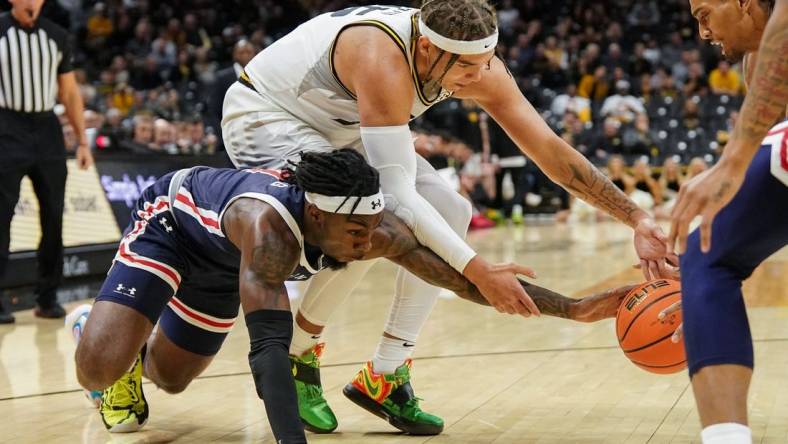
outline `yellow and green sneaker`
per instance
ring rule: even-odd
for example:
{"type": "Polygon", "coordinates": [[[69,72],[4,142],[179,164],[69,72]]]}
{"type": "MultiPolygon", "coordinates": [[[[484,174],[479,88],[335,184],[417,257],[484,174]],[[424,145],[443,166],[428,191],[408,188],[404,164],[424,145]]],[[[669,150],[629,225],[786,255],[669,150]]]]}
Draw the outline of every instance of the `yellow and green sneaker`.
{"type": "Polygon", "coordinates": [[[387,421],[393,426],[404,432],[415,435],[437,435],[443,431],[444,423],[442,419],[429,413],[422,411],[419,405],[420,398],[416,397],[410,384],[410,372],[413,360],[409,359],[392,374],[378,374],[373,371],[372,361],[367,362],[352,381],[344,387],[343,394],[353,402],[379,417],[387,421]]]}
{"type": "Polygon", "coordinates": [[[338,422],[333,412],[329,406],[323,394],[319,369],[320,365],[319,360],[325,344],[320,343],[300,356],[290,355],[291,365],[297,391],[299,415],[306,430],[316,433],[329,433],[337,428],[338,422]]]}
{"type": "Polygon", "coordinates": [[[147,421],[149,414],[149,409],[142,389],[142,373],[143,369],[141,353],[135,361],[133,368],[112,385],[103,391],[101,399],[100,411],[102,419],[107,429],[113,433],[127,433],[137,431],[143,427],[147,421]]]}

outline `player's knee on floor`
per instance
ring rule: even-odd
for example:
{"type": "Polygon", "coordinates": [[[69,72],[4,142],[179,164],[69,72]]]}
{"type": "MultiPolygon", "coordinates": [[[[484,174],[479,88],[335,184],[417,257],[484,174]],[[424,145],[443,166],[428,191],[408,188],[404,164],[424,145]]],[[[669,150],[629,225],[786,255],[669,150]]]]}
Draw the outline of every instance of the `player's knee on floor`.
{"type": "Polygon", "coordinates": [[[682,282],[682,313],[684,325],[684,336],[690,377],[706,365],[735,364],[753,368],[753,354],[752,339],[741,289],[741,278],[742,272],[714,259],[712,255],[701,253],[699,245],[699,234],[697,230],[688,239],[687,251],[681,258],[682,282]]]}

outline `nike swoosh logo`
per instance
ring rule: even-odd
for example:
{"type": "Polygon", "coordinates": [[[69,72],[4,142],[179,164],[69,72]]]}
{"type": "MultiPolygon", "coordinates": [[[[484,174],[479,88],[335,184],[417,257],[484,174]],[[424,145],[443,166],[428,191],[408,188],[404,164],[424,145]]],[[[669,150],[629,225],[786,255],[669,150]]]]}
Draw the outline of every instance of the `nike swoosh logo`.
{"type": "Polygon", "coordinates": [[[403,345],[405,347],[413,347],[416,345],[413,343],[404,342],[403,345]]]}
{"type": "Polygon", "coordinates": [[[310,337],[313,339],[320,339],[321,336],[319,335],[314,335],[310,337]]]}

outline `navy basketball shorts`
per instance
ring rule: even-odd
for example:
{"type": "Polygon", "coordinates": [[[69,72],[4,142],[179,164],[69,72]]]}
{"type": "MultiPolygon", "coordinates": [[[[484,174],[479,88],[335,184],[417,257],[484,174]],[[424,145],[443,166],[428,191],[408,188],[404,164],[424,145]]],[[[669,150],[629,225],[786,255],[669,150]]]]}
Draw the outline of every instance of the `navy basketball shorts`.
{"type": "Polygon", "coordinates": [[[239,310],[238,281],[237,270],[222,270],[190,253],[187,243],[178,232],[170,207],[167,188],[170,181],[159,181],[145,190],[139,200],[130,225],[121,241],[116,255],[96,301],[109,301],[130,307],[147,317],[155,325],[158,321],[159,327],[172,342],[187,351],[206,356],[215,356],[233,326],[239,310]]]}
{"type": "Polygon", "coordinates": [[[699,230],[695,230],[688,238],[687,250],[681,258],[682,302],[685,341],[690,377],[706,365],[736,364],[752,368],[754,364],[752,339],[741,288],[742,281],[748,277],[759,264],[788,243],[788,120],[773,128],[752,161],[740,190],[730,203],[717,214],[712,225],[712,248],[708,254],[701,253],[699,230]]]}

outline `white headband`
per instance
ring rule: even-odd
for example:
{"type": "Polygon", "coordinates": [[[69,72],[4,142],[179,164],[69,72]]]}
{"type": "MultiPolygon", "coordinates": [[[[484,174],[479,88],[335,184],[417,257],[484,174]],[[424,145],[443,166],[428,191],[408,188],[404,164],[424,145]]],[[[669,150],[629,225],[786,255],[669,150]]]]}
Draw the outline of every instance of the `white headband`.
{"type": "Polygon", "coordinates": [[[494,49],[498,41],[498,32],[497,28],[493,34],[485,38],[479,40],[469,41],[455,40],[441,35],[429,28],[420,16],[419,21],[419,29],[421,34],[429,39],[434,45],[447,52],[454,54],[462,55],[481,54],[494,49]]]}
{"type": "Polygon", "coordinates": [[[384,196],[379,190],[376,194],[369,196],[328,196],[315,193],[306,192],[305,197],[308,202],[313,204],[323,211],[333,213],[345,214],[374,215],[382,212],[384,208],[384,196]]]}

